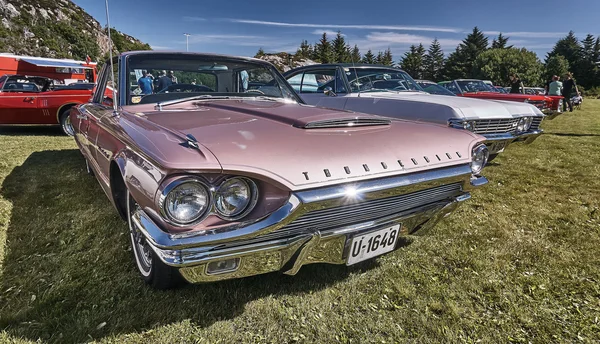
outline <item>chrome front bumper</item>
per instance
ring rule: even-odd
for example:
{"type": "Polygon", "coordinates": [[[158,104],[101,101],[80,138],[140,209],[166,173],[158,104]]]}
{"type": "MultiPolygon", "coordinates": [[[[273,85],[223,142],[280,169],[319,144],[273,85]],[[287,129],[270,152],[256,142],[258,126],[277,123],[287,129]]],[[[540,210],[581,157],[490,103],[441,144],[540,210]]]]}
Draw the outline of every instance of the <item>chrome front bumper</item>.
{"type": "Polygon", "coordinates": [[[527,132],[519,134],[506,133],[500,134],[482,134],[486,139],[484,143],[488,146],[489,152],[491,154],[496,154],[500,153],[510,144],[514,142],[524,142],[525,144],[529,144],[536,140],[543,132],[542,128],[535,130],[531,130],[527,132]]]}
{"type": "MultiPolygon", "coordinates": [[[[551,120],[555,118],[563,113],[562,109],[555,110],[551,109],[546,109],[542,111],[545,115],[544,119],[547,120],[551,120]]],[[[562,105],[561,106],[562,108],[562,105]]]]}
{"type": "Polygon", "coordinates": [[[345,264],[347,255],[349,238],[385,226],[401,224],[400,234],[421,234],[434,226],[441,219],[449,214],[462,202],[470,198],[470,189],[488,183],[485,177],[473,177],[467,164],[453,167],[407,175],[297,192],[291,196],[289,202],[270,215],[258,221],[240,226],[207,233],[179,234],[170,234],[161,230],[146,212],[140,210],[135,213],[132,221],[144,235],[157,256],[166,264],[178,268],[183,277],[191,283],[208,282],[249,276],[277,271],[292,275],[296,274],[302,265],[314,263],[345,264]],[[425,190],[431,187],[459,182],[463,183],[460,192],[452,197],[413,208],[389,216],[322,231],[309,228],[291,231],[279,230],[302,215],[314,210],[332,208],[348,202],[346,189],[351,185],[354,195],[359,195],[361,200],[373,200],[425,190]],[[219,273],[208,273],[208,263],[222,261],[235,258],[240,262],[235,270],[219,273]]]}

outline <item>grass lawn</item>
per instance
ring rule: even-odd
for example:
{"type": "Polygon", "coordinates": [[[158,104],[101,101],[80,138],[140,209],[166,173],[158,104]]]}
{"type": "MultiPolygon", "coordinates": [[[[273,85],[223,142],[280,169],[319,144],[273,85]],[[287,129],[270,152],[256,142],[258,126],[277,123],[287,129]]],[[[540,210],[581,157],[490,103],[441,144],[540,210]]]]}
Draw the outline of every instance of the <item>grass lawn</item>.
{"type": "Polygon", "coordinates": [[[85,164],[72,139],[60,135],[59,129],[0,129],[0,342],[77,342],[94,341],[110,343],[207,343],[288,342],[315,343],[472,342],[527,343],[600,342],[600,100],[586,100],[582,109],[542,123],[546,133],[531,145],[514,144],[483,171],[491,183],[473,193],[473,198],[424,237],[415,238],[400,250],[357,267],[318,265],[303,267],[296,277],[273,274],[161,292],[147,288],[137,276],[129,247],[126,224],[120,220],[96,181],[85,173],[85,164]]]}

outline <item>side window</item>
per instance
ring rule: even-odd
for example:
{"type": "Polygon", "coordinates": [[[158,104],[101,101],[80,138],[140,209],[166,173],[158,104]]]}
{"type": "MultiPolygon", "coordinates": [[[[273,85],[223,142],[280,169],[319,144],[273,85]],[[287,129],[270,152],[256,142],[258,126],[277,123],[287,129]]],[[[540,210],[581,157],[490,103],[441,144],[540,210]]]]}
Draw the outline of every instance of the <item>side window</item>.
{"type": "Polygon", "coordinates": [[[300,93],[323,93],[326,87],[330,87],[337,92],[339,89],[338,84],[342,84],[339,78],[339,75],[336,79],[336,68],[328,69],[309,70],[304,73],[301,84],[300,93]]]}
{"type": "Polygon", "coordinates": [[[102,69],[98,78],[98,83],[97,83],[94,91],[93,102],[96,103],[103,104],[107,106],[112,106],[113,101],[117,101],[117,99],[113,99],[113,93],[116,98],[118,90],[118,63],[113,63],[115,85],[112,84],[110,68],[110,64],[111,63],[107,62],[102,69]]]}
{"type": "Polygon", "coordinates": [[[459,94],[461,93],[460,91],[453,82],[448,83],[442,85],[444,86],[444,87],[455,94],[459,94]]]}
{"type": "Polygon", "coordinates": [[[299,73],[287,79],[288,82],[296,92],[300,92],[300,90],[302,79],[303,73],[299,73]]]}

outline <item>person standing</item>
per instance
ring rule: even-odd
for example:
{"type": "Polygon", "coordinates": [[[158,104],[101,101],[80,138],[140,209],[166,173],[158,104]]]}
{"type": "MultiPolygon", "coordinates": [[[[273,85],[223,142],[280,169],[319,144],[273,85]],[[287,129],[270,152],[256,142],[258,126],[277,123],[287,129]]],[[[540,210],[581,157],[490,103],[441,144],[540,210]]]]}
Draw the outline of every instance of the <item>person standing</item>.
{"type": "Polygon", "coordinates": [[[161,73],[161,75],[158,80],[158,86],[157,88],[158,92],[165,90],[165,89],[173,84],[172,80],[171,79],[167,74],[165,70],[164,69],[161,73]]]}
{"type": "Polygon", "coordinates": [[[553,81],[549,84],[548,91],[548,95],[555,96],[560,96],[562,93],[563,85],[564,84],[558,80],[560,79],[558,76],[554,75],[552,79],[553,81]]]}
{"type": "Polygon", "coordinates": [[[510,93],[523,93],[524,91],[524,87],[522,82],[518,76],[518,75],[513,73],[509,76],[510,80],[510,84],[511,90],[510,88],[510,93]]]}
{"type": "Polygon", "coordinates": [[[574,88],[578,96],[579,92],[577,86],[575,82],[572,78],[572,75],[569,71],[566,75],[566,78],[564,84],[563,83],[562,96],[564,97],[563,104],[563,112],[566,112],[567,106],[568,104],[569,111],[573,113],[573,108],[571,100],[571,94],[574,88]]]}
{"type": "Polygon", "coordinates": [[[153,90],[153,81],[151,73],[147,72],[148,71],[143,71],[143,75],[138,81],[138,86],[140,87],[142,95],[147,95],[152,94],[153,90]]]}

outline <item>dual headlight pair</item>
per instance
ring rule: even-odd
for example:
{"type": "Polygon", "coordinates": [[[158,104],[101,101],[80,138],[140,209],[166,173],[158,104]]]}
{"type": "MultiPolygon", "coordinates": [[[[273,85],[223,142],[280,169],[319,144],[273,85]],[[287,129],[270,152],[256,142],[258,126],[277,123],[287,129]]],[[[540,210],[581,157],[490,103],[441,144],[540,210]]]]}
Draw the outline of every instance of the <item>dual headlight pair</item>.
{"type": "Polygon", "coordinates": [[[529,130],[533,121],[533,117],[521,117],[518,122],[517,127],[517,132],[525,132],[529,130]]]}
{"type": "Polygon", "coordinates": [[[197,224],[209,214],[213,213],[226,220],[234,221],[247,215],[255,206],[258,198],[258,188],[252,180],[244,177],[232,177],[223,181],[217,186],[210,186],[197,178],[184,178],[173,181],[164,189],[159,199],[159,207],[163,216],[168,222],[180,226],[197,224]]]}

